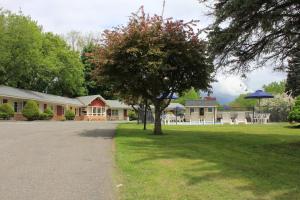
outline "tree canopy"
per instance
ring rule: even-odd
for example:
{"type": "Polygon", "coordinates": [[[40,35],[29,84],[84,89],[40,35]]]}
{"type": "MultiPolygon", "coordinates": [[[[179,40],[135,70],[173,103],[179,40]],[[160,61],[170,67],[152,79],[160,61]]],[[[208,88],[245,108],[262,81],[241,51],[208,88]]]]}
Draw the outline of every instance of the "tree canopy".
{"type": "Polygon", "coordinates": [[[185,101],[188,100],[197,100],[201,98],[202,97],[198,94],[200,93],[198,92],[193,88],[190,89],[184,92],[183,93],[178,99],[174,100],[174,102],[181,103],[179,104],[185,105],[185,101]]]}
{"type": "Polygon", "coordinates": [[[64,40],[60,36],[50,33],[45,33],[39,25],[29,17],[25,16],[21,13],[15,14],[8,11],[0,10],[0,84],[26,89],[34,90],[42,92],[47,92],[58,95],[77,96],[85,93],[85,90],[83,86],[83,68],[79,58],[79,54],[71,50],[64,40]]]}
{"type": "MultiPolygon", "coordinates": [[[[211,26],[209,35],[210,45],[210,51],[218,67],[231,71],[240,72],[244,74],[249,71],[253,70],[263,65],[268,61],[272,62],[274,68],[285,68],[287,59],[291,57],[295,52],[299,52],[300,30],[300,2],[293,0],[215,0],[213,8],[213,13],[215,20],[211,26]]],[[[208,2],[208,0],[200,0],[200,2],[208,2]]]]}
{"type": "Polygon", "coordinates": [[[156,15],[152,16],[146,15],[141,8],[138,13],[133,14],[130,18],[129,23],[125,26],[121,26],[114,29],[105,31],[101,46],[95,54],[96,74],[99,82],[109,82],[112,86],[113,90],[123,96],[127,96],[149,100],[155,107],[155,123],[154,134],[162,134],[161,127],[161,113],[171,101],[170,97],[175,93],[181,94],[192,87],[199,89],[205,90],[209,88],[212,77],[213,67],[207,55],[206,43],[199,39],[198,35],[193,28],[194,22],[185,22],[181,20],[165,19],[156,15]]]}
{"type": "Polygon", "coordinates": [[[263,86],[264,91],[270,93],[274,95],[279,94],[283,94],[285,91],[286,82],[284,79],[283,81],[277,82],[275,81],[263,86]]]}

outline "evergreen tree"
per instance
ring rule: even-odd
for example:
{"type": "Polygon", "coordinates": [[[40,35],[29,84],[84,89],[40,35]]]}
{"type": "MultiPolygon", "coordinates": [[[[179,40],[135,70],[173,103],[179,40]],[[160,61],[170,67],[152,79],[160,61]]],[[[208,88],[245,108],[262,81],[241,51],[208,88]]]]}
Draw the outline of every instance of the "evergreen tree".
{"type": "Polygon", "coordinates": [[[289,62],[287,79],[286,90],[287,92],[291,93],[293,97],[299,96],[300,94],[300,52],[297,52],[292,58],[289,62]]]}

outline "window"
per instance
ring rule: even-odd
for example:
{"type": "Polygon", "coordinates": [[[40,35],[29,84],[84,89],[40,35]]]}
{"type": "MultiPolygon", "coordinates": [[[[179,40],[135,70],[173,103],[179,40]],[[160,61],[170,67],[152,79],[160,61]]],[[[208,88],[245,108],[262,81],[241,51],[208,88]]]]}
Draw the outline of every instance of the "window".
{"type": "Polygon", "coordinates": [[[3,99],[3,104],[8,103],[8,100],[7,99],[3,99]]]}
{"type": "Polygon", "coordinates": [[[199,113],[200,116],[204,116],[204,108],[200,108],[199,113]]]}
{"type": "Polygon", "coordinates": [[[16,102],[14,102],[14,112],[18,112],[18,103],[16,102]]]}
{"type": "Polygon", "coordinates": [[[23,101],[23,108],[24,108],[27,102],[25,101],[23,101]]]}
{"type": "Polygon", "coordinates": [[[190,113],[192,114],[194,111],[195,113],[194,109],[195,108],[190,108],[190,113]]]}
{"type": "Polygon", "coordinates": [[[43,106],[44,110],[44,112],[47,108],[47,104],[44,104],[44,108],[43,106]]]}
{"type": "Polygon", "coordinates": [[[93,115],[97,115],[97,108],[95,107],[92,108],[92,113],[93,115]]]}
{"type": "Polygon", "coordinates": [[[211,107],[209,107],[207,112],[213,112],[213,108],[211,107]]]}
{"type": "Polygon", "coordinates": [[[118,110],[112,110],[112,116],[118,116],[118,110]]]}

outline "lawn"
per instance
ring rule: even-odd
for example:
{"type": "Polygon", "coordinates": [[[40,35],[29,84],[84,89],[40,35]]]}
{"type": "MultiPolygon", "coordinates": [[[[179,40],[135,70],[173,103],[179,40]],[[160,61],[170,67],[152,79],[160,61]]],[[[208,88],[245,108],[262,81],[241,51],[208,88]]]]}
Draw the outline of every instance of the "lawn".
{"type": "Polygon", "coordinates": [[[121,200],[210,200],[255,200],[279,199],[290,200],[300,199],[300,129],[291,128],[286,124],[263,125],[215,126],[168,126],[164,127],[165,136],[151,136],[151,130],[143,131],[141,126],[133,124],[123,124],[118,126],[116,137],[116,163],[118,167],[117,181],[124,185],[118,189],[121,200]]]}

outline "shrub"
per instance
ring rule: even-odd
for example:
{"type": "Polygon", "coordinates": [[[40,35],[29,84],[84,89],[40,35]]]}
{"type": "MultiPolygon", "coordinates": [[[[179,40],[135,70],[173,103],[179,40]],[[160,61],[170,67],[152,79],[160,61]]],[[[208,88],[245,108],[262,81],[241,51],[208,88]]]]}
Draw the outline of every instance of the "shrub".
{"type": "Polygon", "coordinates": [[[48,120],[53,118],[54,115],[52,110],[50,108],[46,108],[48,109],[45,109],[44,113],[47,114],[47,118],[48,120]]]}
{"type": "Polygon", "coordinates": [[[14,116],[14,111],[11,105],[7,103],[0,105],[0,114],[1,112],[0,118],[4,119],[8,119],[14,116]]]}
{"type": "Polygon", "coordinates": [[[66,120],[74,120],[75,116],[75,113],[71,110],[66,110],[65,115],[66,120]]]}
{"type": "Polygon", "coordinates": [[[14,116],[14,111],[11,105],[7,103],[0,105],[0,118],[3,119],[9,119],[14,116]]]}
{"type": "Polygon", "coordinates": [[[296,101],[294,106],[292,110],[289,114],[288,118],[289,122],[296,122],[300,123],[300,97],[299,95],[296,99],[296,101]]]}
{"type": "Polygon", "coordinates": [[[131,110],[129,110],[128,115],[130,121],[135,120],[137,120],[138,116],[137,118],[137,113],[135,111],[131,110]]]}
{"type": "Polygon", "coordinates": [[[50,119],[48,114],[44,112],[45,113],[40,113],[39,116],[39,120],[46,120],[50,119]]]}
{"type": "Polygon", "coordinates": [[[23,116],[29,120],[30,120],[30,121],[39,119],[40,113],[37,103],[34,101],[29,100],[26,104],[22,111],[23,116]]]}
{"type": "Polygon", "coordinates": [[[0,119],[9,119],[8,114],[3,112],[0,112],[0,119]]]}

